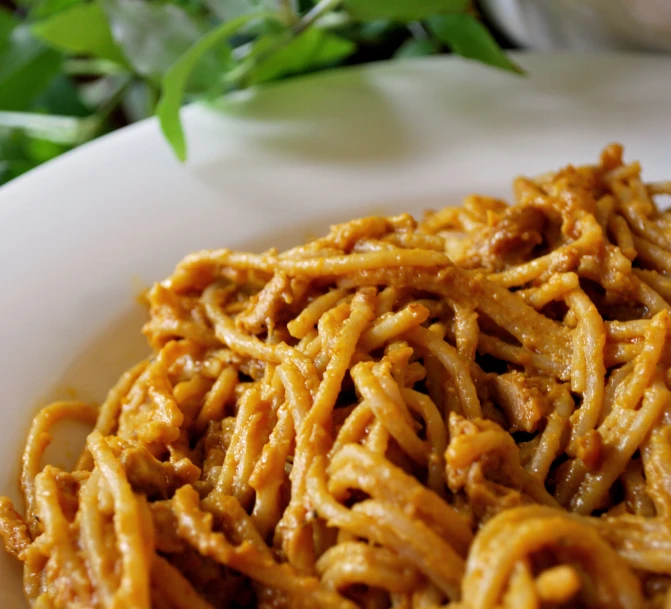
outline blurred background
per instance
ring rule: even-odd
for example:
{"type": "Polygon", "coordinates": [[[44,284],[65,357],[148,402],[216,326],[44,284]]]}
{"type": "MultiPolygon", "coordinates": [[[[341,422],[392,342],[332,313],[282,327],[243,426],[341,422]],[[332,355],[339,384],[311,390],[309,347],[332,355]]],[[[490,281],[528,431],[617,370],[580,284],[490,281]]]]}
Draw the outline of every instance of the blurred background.
{"type": "Polygon", "coordinates": [[[512,72],[520,71],[507,53],[512,49],[599,51],[603,50],[671,51],[671,0],[483,0],[477,3],[461,0],[0,0],[0,185],[39,165],[98,136],[158,113],[165,136],[180,157],[185,155],[178,114],[180,104],[196,99],[211,99],[229,91],[335,67],[453,52],[512,72]]]}

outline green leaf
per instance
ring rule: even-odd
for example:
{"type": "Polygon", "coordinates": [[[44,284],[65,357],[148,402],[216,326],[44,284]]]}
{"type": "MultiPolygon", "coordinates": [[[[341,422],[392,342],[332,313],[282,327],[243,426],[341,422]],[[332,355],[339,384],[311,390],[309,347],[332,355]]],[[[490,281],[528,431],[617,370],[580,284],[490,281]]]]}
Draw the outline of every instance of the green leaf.
{"type": "Polygon", "coordinates": [[[70,147],[35,138],[31,138],[21,131],[13,129],[0,128],[0,165],[0,185],[9,181],[42,163],[51,159],[66,151],[70,147]]]}
{"type": "Polygon", "coordinates": [[[428,39],[412,39],[408,40],[401,45],[394,55],[394,58],[399,59],[428,56],[437,53],[439,49],[439,45],[434,40],[426,38],[428,39]]]}
{"type": "Polygon", "coordinates": [[[152,79],[159,80],[171,65],[192,45],[205,33],[205,26],[176,6],[169,4],[154,4],[141,0],[102,0],[108,17],[113,37],[123,50],[128,61],[139,74],[152,79]]]}
{"type": "Polygon", "coordinates": [[[256,84],[276,79],[283,76],[307,72],[315,68],[336,63],[352,54],[357,47],[353,42],[317,28],[310,28],[291,40],[258,64],[251,73],[249,80],[249,84],[256,84]]]}
{"type": "Polygon", "coordinates": [[[31,104],[30,108],[34,111],[47,113],[82,117],[90,114],[91,109],[84,105],[78,93],[74,82],[64,74],[59,74],[50,82],[44,91],[40,93],[37,97],[31,104]]]}
{"type": "Polygon", "coordinates": [[[188,15],[200,15],[204,14],[206,7],[207,3],[202,0],[169,0],[169,4],[170,3],[185,11],[188,15]]]}
{"type": "MultiPolygon", "coordinates": [[[[232,37],[231,42],[231,46],[236,47],[236,38],[238,37],[250,40],[263,35],[278,34],[288,30],[288,26],[281,21],[277,13],[265,12],[251,19],[244,27],[242,31],[237,35],[232,37]]],[[[251,13],[249,16],[254,17],[251,13]]]]}
{"type": "Polygon", "coordinates": [[[25,145],[26,155],[29,159],[37,164],[42,164],[58,156],[70,148],[68,145],[60,144],[47,140],[36,138],[26,138],[27,140],[25,145]]]}
{"type": "Polygon", "coordinates": [[[397,23],[386,19],[381,19],[362,22],[356,24],[356,38],[361,41],[369,43],[377,42],[384,36],[389,34],[389,32],[399,27],[397,23]]]}
{"type": "Polygon", "coordinates": [[[248,15],[258,10],[258,3],[254,0],[205,0],[205,3],[209,9],[215,16],[223,21],[225,21],[239,17],[239,16],[248,15]]]}
{"type": "Polygon", "coordinates": [[[24,147],[26,138],[24,134],[17,131],[0,127],[0,159],[19,159],[25,157],[24,147]]]}
{"type": "Polygon", "coordinates": [[[63,67],[63,71],[70,76],[89,76],[116,75],[128,72],[127,68],[119,64],[106,59],[98,58],[71,58],[66,60],[63,67]]]}
{"type": "Polygon", "coordinates": [[[0,127],[20,130],[29,136],[61,144],[76,145],[80,144],[91,139],[100,126],[97,116],[82,118],[22,112],[0,112],[0,127]]]}
{"type": "Polygon", "coordinates": [[[239,17],[261,12],[274,12],[290,6],[291,2],[288,0],[204,0],[205,5],[216,17],[223,21],[228,21],[239,17]]]}
{"type": "Polygon", "coordinates": [[[201,60],[205,56],[214,48],[219,47],[226,50],[230,54],[230,48],[224,42],[256,16],[254,15],[244,15],[219,26],[210,31],[185,52],[171,67],[164,76],[162,83],[162,92],[157,109],[157,113],[162,131],[179,159],[183,161],[186,159],[186,144],[183,130],[179,116],[179,111],[191,76],[201,60]]]}
{"type": "Polygon", "coordinates": [[[112,36],[106,15],[98,3],[75,5],[59,13],[35,23],[32,27],[34,35],[54,47],[61,50],[71,53],[91,55],[120,63],[126,63],[122,53],[112,36]]]}
{"type": "Polygon", "coordinates": [[[485,26],[472,16],[464,14],[431,17],[428,21],[429,27],[436,37],[458,54],[469,59],[475,59],[490,65],[519,73],[523,73],[522,69],[507,57],[485,26]]]}
{"type": "Polygon", "coordinates": [[[32,169],[40,163],[36,162],[32,162],[28,159],[10,159],[0,161],[0,186],[7,183],[26,172],[32,169]]]}
{"type": "Polygon", "coordinates": [[[9,45],[11,34],[16,26],[16,22],[12,15],[2,7],[0,7],[0,58],[9,45]]]}
{"type": "Polygon", "coordinates": [[[82,4],[84,0],[23,0],[21,3],[30,9],[30,15],[31,19],[42,19],[64,11],[70,7],[78,4],[82,4]]]}
{"type": "Polygon", "coordinates": [[[343,30],[353,23],[352,19],[346,11],[338,10],[332,10],[327,12],[315,20],[314,26],[321,29],[332,30],[343,30]]]}
{"type": "Polygon", "coordinates": [[[404,22],[422,20],[432,15],[454,13],[459,13],[465,10],[469,4],[468,0],[344,0],[344,6],[354,18],[362,20],[387,19],[404,22]]]}
{"type": "Polygon", "coordinates": [[[22,25],[15,28],[12,33],[5,49],[0,55],[0,110],[23,110],[38,95],[59,72],[62,58],[60,54],[46,47],[33,37],[28,27],[22,25]]]}

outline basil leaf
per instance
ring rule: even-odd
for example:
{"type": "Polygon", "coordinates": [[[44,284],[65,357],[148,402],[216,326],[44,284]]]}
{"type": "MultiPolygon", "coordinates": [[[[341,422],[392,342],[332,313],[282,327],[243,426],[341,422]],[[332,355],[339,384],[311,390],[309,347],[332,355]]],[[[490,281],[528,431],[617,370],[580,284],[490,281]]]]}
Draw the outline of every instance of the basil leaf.
{"type": "MultiPolygon", "coordinates": [[[[0,186],[9,182],[37,166],[40,162],[33,162],[28,159],[9,159],[0,161],[0,186]]],[[[7,159],[3,154],[0,158],[7,159]]]]}
{"type": "Polygon", "coordinates": [[[69,146],[58,144],[41,139],[29,137],[21,131],[14,129],[0,128],[0,166],[0,186],[12,179],[68,150],[69,146]]]}
{"type": "Polygon", "coordinates": [[[435,16],[428,19],[428,25],[434,35],[456,53],[466,58],[478,60],[489,65],[519,73],[523,73],[522,69],[507,57],[484,25],[472,16],[464,14],[435,16]]]}
{"type": "Polygon", "coordinates": [[[55,48],[72,53],[90,55],[107,59],[119,63],[126,63],[122,53],[112,36],[106,15],[98,3],[75,5],[63,11],[36,23],[32,27],[33,34],[55,48]]]}
{"type": "Polygon", "coordinates": [[[392,30],[398,28],[398,24],[387,19],[382,19],[380,20],[373,20],[360,23],[357,32],[357,39],[366,42],[376,42],[392,30]]]}
{"type": "Polygon", "coordinates": [[[318,67],[333,64],[351,55],[357,47],[353,42],[317,28],[312,28],[306,30],[263,60],[252,70],[248,83],[255,84],[269,81],[291,74],[302,73],[318,67]]]}
{"type": "Polygon", "coordinates": [[[0,55],[0,110],[8,110],[15,111],[25,109],[32,100],[40,93],[59,72],[62,58],[60,54],[53,50],[46,47],[33,37],[28,27],[22,25],[14,29],[4,50],[0,55]]]}
{"type": "Polygon", "coordinates": [[[220,48],[222,54],[227,53],[230,58],[231,50],[225,42],[252,19],[257,18],[257,14],[241,16],[217,27],[210,31],[186,51],[170,68],[166,73],[162,81],[162,93],[157,108],[157,113],[162,131],[179,159],[183,161],[186,159],[186,144],[183,130],[179,116],[179,111],[191,76],[203,57],[216,47],[220,48]]]}
{"type": "Polygon", "coordinates": [[[26,156],[37,164],[40,164],[48,161],[68,150],[71,146],[56,143],[51,141],[37,138],[27,138],[25,146],[26,156]]]}
{"type": "Polygon", "coordinates": [[[31,162],[25,149],[26,136],[18,131],[0,128],[0,185],[8,182],[25,172],[34,167],[37,163],[31,162]]]}
{"type": "Polygon", "coordinates": [[[65,61],[63,68],[64,73],[74,77],[81,76],[89,77],[91,76],[111,75],[129,72],[128,68],[124,66],[106,59],[98,58],[70,58],[65,61]]]}
{"type": "Polygon", "coordinates": [[[72,145],[78,145],[92,138],[100,125],[97,115],[83,118],[24,112],[0,112],[0,128],[18,129],[30,136],[61,144],[72,145]]]}
{"type": "Polygon", "coordinates": [[[251,14],[258,9],[258,2],[254,0],[205,0],[205,4],[215,16],[223,21],[227,21],[241,16],[251,14]]]}
{"type": "Polygon", "coordinates": [[[77,116],[81,117],[89,115],[91,111],[83,102],[73,81],[63,74],[59,74],[55,78],[51,80],[46,89],[39,94],[30,106],[33,111],[43,112],[62,115],[77,116]]]}
{"type": "Polygon", "coordinates": [[[408,40],[400,46],[394,54],[394,58],[399,59],[428,56],[437,53],[439,49],[439,45],[434,40],[426,38],[428,39],[412,39],[408,40]]]}
{"type": "Polygon", "coordinates": [[[16,22],[10,13],[0,6],[0,57],[5,51],[9,45],[11,35],[16,26],[16,22]]]}
{"type": "Polygon", "coordinates": [[[385,19],[404,22],[422,20],[432,15],[463,12],[468,6],[469,0],[345,0],[344,5],[353,18],[362,20],[385,19]]]}
{"type": "Polygon", "coordinates": [[[42,19],[54,15],[63,11],[72,6],[83,3],[83,0],[37,0],[36,2],[33,0],[24,0],[23,3],[26,7],[30,9],[30,17],[33,19],[42,19]]]}
{"type": "Polygon", "coordinates": [[[223,21],[227,21],[254,13],[276,12],[280,11],[291,12],[294,17],[290,0],[202,0],[207,8],[219,19],[223,21]]]}
{"type": "Polygon", "coordinates": [[[108,17],[114,40],[120,45],[133,68],[141,75],[158,81],[171,65],[192,45],[205,33],[205,26],[176,6],[168,4],[154,4],[141,0],[102,0],[108,17]]]}

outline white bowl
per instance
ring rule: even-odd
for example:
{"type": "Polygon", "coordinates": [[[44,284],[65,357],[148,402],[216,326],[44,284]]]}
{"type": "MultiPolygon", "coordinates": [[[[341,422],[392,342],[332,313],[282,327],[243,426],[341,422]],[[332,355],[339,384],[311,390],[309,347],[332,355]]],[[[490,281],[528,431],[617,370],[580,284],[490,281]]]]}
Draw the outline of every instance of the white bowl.
{"type": "MultiPolygon", "coordinates": [[[[113,134],[59,158],[0,189],[0,369],[3,375],[0,413],[0,493],[16,497],[19,455],[31,417],[49,398],[74,396],[99,401],[123,369],[146,353],[140,329],[145,314],[134,301],[141,288],[167,275],[182,256],[192,250],[222,246],[255,249],[293,244],[324,230],[329,223],[367,214],[407,210],[420,214],[424,208],[453,203],[471,191],[506,196],[512,178],[521,173],[534,174],[568,163],[594,162],[602,146],[615,139],[627,144],[627,157],[642,159],[647,179],[669,178],[671,63],[658,58],[626,56],[519,55],[530,76],[522,78],[451,57],[367,66],[280,85],[229,103],[227,115],[194,106],[185,112],[191,159],[185,166],[174,160],[153,119],[113,134]]],[[[0,552],[0,608],[24,608],[19,565],[0,552]]]]}
{"type": "Polygon", "coordinates": [[[646,50],[671,52],[671,0],[481,0],[482,9],[506,35],[519,45],[537,50],[646,50]]]}

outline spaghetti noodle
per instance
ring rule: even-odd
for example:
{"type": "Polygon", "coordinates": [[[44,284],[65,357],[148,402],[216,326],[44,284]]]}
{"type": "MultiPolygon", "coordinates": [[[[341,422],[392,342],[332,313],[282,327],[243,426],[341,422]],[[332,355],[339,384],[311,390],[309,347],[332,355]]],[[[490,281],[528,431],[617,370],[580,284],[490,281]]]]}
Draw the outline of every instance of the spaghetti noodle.
{"type": "Polygon", "coordinates": [[[671,301],[671,214],[659,210],[653,199],[671,192],[671,183],[644,184],[638,163],[624,164],[620,146],[610,145],[596,166],[570,167],[533,179],[516,179],[514,204],[482,196],[469,196],[462,207],[427,214],[419,224],[408,215],[366,218],[333,227],[327,236],[282,253],[272,249],[260,255],[222,250],[193,253],[149,293],[150,319],[144,331],[155,354],[123,375],[99,410],[83,403],[55,403],[36,416],[28,437],[20,480],[27,512],[21,517],[7,498],[0,498],[0,532],[8,552],[23,562],[27,600],[38,609],[100,608],[208,609],[226,607],[364,609],[458,609],[582,607],[671,608],[671,354],[669,332],[671,301]],[[74,472],[41,465],[52,425],[65,417],[95,424],[74,472]]]}

